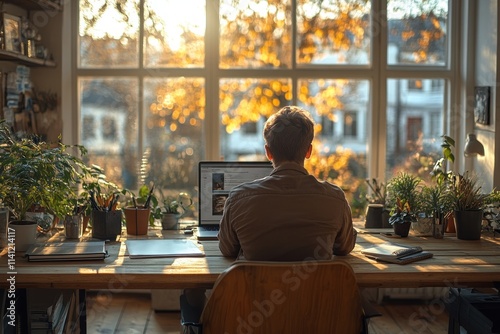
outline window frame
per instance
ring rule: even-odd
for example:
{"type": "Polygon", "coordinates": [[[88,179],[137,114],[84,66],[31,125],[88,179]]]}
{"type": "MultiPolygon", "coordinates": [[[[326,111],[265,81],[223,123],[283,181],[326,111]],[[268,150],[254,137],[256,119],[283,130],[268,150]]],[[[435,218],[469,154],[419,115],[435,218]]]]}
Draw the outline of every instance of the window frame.
{"type": "MultiPolygon", "coordinates": [[[[387,65],[387,26],[383,20],[387,12],[386,1],[372,0],[372,25],[376,25],[380,33],[373,33],[371,45],[371,64],[358,66],[307,66],[295,64],[295,48],[292,52],[292,67],[288,69],[222,69],[218,67],[219,50],[218,27],[218,6],[207,5],[207,21],[205,44],[211,46],[206,48],[205,67],[180,69],[173,68],[152,70],[143,67],[142,44],[142,33],[140,33],[139,61],[140,69],[78,69],[78,39],[73,37],[78,35],[79,16],[78,11],[78,0],[67,5],[64,10],[65,20],[70,26],[69,32],[63,36],[64,40],[71,41],[70,52],[65,53],[63,65],[63,69],[71,73],[71,90],[63,99],[63,106],[67,106],[76,112],[63,113],[63,139],[67,142],[79,143],[81,137],[79,120],[78,77],[98,76],[133,76],[139,79],[139,98],[141,102],[144,78],[152,76],[157,77],[173,77],[177,76],[196,77],[204,77],[206,86],[206,110],[204,122],[203,138],[206,160],[220,160],[220,119],[218,93],[219,79],[247,77],[264,78],[290,78],[292,82],[293,103],[297,105],[297,81],[306,78],[313,79],[317,78],[334,79],[343,78],[368,80],[370,84],[370,104],[367,111],[368,115],[367,141],[370,145],[367,155],[368,176],[383,179],[385,175],[387,130],[386,131],[387,79],[445,79],[444,121],[445,127],[442,132],[456,137],[462,131],[457,122],[464,115],[460,109],[451,110],[451,106],[460,106],[460,95],[463,90],[459,83],[460,65],[463,50],[460,42],[465,38],[460,36],[460,22],[466,20],[466,14],[462,17],[464,3],[449,0],[448,27],[448,66],[435,66],[387,65]]],[[[138,127],[139,131],[138,156],[142,153],[144,146],[143,139],[145,110],[140,102],[138,108],[138,127]]],[[[292,15],[292,31],[295,32],[296,16],[292,15]]],[[[292,39],[292,45],[296,45],[295,33],[292,39]]],[[[141,6],[141,18],[144,11],[141,6]]]]}

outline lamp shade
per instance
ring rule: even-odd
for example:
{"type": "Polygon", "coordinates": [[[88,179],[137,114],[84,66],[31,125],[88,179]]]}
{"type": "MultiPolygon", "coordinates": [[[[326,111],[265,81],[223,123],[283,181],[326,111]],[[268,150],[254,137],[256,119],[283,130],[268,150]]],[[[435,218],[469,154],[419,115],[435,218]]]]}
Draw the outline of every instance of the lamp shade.
{"type": "Polygon", "coordinates": [[[467,137],[465,144],[464,151],[464,155],[468,157],[471,156],[475,156],[479,154],[479,155],[484,156],[484,148],[483,144],[479,141],[478,140],[475,134],[468,134],[467,137]]]}

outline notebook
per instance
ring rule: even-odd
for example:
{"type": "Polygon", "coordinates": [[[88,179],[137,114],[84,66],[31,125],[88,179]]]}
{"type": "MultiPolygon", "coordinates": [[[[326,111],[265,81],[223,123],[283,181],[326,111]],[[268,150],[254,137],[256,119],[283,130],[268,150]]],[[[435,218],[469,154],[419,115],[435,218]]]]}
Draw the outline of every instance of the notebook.
{"type": "Polygon", "coordinates": [[[125,241],[129,258],[151,258],[166,257],[189,256],[201,256],[206,255],[193,241],[184,239],[134,239],[125,241]]]}
{"type": "Polygon", "coordinates": [[[108,256],[105,246],[105,241],[82,241],[68,242],[57,242],[37,243],[33,245],[26,251],[25,255],[29,261],[65,261],[88,260],[101,260],[108,256]]]}
{"type": "Polygon", "coordinates": [[[426,259],[433,257],[432,253],[424,251],[420,246],[409,246],[392,243],[385,243],[379,245],[368,248],[362,250],[361,253],[370,258],[379,261],[400,264],[405,264],[426,259]]]}
{"type": "Polygon", "coordinates": [[[257,161],[252,162],[246,161],[203,161],[199,163],[199,216],[198,231],[197,235],[199,240],[217,240],[217,235],[219,230],[220,220],[222,216],[225,202],[229,194],[230,190],[239,184],[268,176],[272,172],[273,168],[271,162],[257,161]]]}

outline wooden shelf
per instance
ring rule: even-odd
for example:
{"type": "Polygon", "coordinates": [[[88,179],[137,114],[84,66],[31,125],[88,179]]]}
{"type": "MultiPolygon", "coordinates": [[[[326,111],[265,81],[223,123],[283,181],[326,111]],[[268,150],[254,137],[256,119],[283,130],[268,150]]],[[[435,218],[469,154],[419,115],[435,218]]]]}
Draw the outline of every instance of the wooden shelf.
{"type": "Polygon", "coordinates": [[[2,0],[4,1],[0,1],[1,2],[15,5],[24,8],[28,10],[49,10],[62,11],[63,8],[61,4],[59,4],[59,1],[43,0],[2,0]]]}
{"type": "Polygon", "coordinates": [[[0,50],[0,61],[12,61],[24,65],[31,67],[43,66],[50,67],[55,67],[56,65],[54,61],[28,57],[24,55],[17,53],[8,51],[0,50]]]}

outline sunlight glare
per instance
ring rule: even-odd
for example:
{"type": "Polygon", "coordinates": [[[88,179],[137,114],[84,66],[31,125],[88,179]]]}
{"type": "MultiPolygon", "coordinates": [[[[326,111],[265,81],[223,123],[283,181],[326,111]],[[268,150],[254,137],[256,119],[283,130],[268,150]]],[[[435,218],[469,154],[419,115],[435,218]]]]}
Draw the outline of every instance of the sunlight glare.
{"type": "Polygon", "coordinates": [[[204,36],[206,23],[205,8],[205,0],[146,0],[152,11],[162,19],[162,23],[156,23],[157,28],[162,27],[167,37],[167,42],[173,51],[179,50],[182,46],[184,41],[183,36],[187,31],[198,36],[204,36]],[[164,8],[169,8],[168,12],[164,8]]]}

